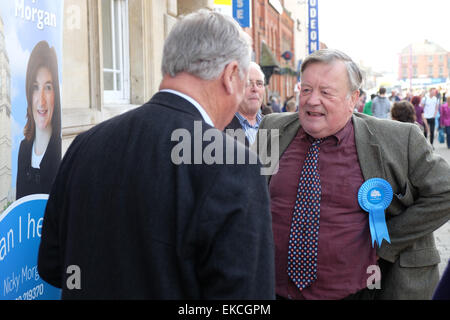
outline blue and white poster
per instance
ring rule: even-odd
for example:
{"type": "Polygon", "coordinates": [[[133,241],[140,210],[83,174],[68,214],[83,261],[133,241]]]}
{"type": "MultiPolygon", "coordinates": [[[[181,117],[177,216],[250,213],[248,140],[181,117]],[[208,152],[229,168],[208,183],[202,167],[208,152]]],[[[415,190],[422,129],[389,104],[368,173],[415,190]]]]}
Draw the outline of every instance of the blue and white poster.
{"type": "Polygon", "coordinates": [[[0,218],[0,291],[0,298],[3,300],[29,300],[44,299],[48,300],[60,298],[61,290],[52,286],[41,280],[37,268],[37,254],[40,242],[43,220],[43,212],[47,203],[48,195],[41,195],[37,194],[24,197],[13,203],[4,213],[0,218]]]}
{"type": "Polygon", "coordinates": [[[0,2],[0,200],[0,299],[53,299],[59,297],[59,293],[53,296],[49,285],[40,280],[37,270],[37,256],[40,239],[40,230],[46,203],[46,196],[49,192],[61,160],[61,81],[63,13],[64,1],[44,0],[11,0],[0,2]]]}

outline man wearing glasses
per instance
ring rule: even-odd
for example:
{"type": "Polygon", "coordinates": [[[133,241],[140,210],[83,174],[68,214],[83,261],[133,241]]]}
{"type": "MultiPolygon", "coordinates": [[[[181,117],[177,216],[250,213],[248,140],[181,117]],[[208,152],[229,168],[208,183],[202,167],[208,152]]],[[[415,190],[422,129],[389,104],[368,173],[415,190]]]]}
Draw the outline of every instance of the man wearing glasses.
{"type": "Polygon", "coordinates": [[[265,93],[265,85],[264,87],[265,78],[264,74],[258,64],[254,62],[250,62],[248,77],[248,82],[245,89],[245,94],[244,98],[239,106],[238,110],[229,125],[225,129],[226,132],[239,138],[237,139],[242,142],[237,131],[239,129],[243,130],[245,134],[245,145],[250,146],[255,140],[259,125],[262,119],[261,107],[265,93]]]}

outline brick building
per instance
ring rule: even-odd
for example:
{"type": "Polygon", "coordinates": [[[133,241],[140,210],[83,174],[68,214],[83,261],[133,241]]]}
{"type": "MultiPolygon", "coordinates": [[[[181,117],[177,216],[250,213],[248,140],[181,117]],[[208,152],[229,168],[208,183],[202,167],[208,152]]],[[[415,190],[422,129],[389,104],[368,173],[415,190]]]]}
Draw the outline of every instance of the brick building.
{"type": "Polygon", "coordinates": [[[443,85],[449,76],[450,58],[450,53],[437,44],[426,40],[419,43],[413,43],[404,48],[399,55],[399,60],[398,79],[406,82],[407,83],[411,80],[411,84],[415,87],[426,87],[443,85]]]}
{"type": "Polygon", "coordinates": [[[252,27],[246,30],[251,36],[253,40],[254,60],[260,64],[269,80],[266,92],[266,99],[273,95],[280,97],[280,105],[284,102],[286,98],[294,95],[294,87],[297,81],[296,64],[294,57],[290,60],[286,60],[282,58],[282,54],[287,51],[293,54],[295,53],[294,42],[294,21],[288,11],[284,9],[284,0],[252,0],[252,27]]]}

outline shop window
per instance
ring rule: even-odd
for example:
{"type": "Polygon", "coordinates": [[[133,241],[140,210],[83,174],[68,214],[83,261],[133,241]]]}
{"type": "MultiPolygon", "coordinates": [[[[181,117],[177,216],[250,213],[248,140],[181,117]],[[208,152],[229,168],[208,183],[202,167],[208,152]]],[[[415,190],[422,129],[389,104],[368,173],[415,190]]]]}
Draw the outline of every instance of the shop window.
{"type": "Polygon", "coordinates": [[[128,0],[102,0],[101,10],[102,20],[103,79],[104,103],[125,104],[130,102],[129,50],[128,15],[128,0]]]}

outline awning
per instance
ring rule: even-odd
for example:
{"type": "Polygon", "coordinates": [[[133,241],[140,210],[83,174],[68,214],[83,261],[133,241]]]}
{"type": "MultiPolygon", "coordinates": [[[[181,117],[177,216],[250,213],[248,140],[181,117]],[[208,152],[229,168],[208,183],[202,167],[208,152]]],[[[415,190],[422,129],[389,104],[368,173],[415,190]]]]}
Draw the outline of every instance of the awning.
{"type": "Polygon", "coordinates": [[[285,67],[280,69],[280,73],[278,74],[283,75],[288,75],[298,77],[300,76],[300,73],[295,70],[291,69],[293,68],[287,67],[285,67]]]}
{"type": "Polygon", "coordinates": [[[271,50],[263,40],[261,43],[261,47],[260,66],[263,67],[275,67],[280,68],[280,65],[275,56],[271,50]]]}

